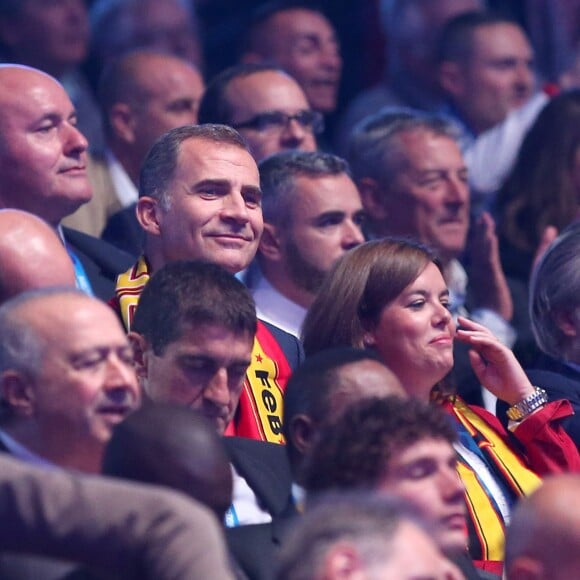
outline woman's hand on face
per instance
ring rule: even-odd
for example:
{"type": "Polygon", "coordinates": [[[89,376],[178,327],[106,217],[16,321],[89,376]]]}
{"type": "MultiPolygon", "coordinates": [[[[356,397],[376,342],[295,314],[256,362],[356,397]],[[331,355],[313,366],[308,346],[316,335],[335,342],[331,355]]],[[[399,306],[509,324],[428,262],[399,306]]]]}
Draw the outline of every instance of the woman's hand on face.
{"type": "Polygon", "coordinates": [[[533,393],[534,389],[518,361],[511,350],[500,342],[487,328],[464,317],[458,317],[459,326],[456,335],[456,339],[470,345],[469,357],[473,370],[483,386],[500,399],[511,405],[518,403],[533,393]]]}

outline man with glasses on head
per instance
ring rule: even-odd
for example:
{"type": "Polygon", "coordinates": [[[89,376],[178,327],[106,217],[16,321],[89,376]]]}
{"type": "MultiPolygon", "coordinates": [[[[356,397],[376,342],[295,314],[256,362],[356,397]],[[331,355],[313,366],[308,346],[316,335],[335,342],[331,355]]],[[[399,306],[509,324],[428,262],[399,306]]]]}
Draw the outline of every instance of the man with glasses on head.
{"type": "Polygon", "coordinates": [[[220,123],[234,127],[245,139],[253,156],[257,162],[272,154],[288,150],[316,151],[316,136],[324,130],[323,114],[311,109],[304,93],[297,82],[280,68],[262,64],[245,64],[229,68],[218,75],[208,84],[200,105],[199,116],[199,123],[220,123]]]}

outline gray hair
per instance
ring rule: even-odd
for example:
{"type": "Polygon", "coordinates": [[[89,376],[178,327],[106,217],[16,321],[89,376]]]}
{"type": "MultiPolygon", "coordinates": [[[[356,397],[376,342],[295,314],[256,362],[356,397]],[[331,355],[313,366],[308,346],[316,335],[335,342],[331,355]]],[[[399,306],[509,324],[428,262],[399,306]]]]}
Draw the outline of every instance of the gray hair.
{"type": "Polygon", "coordinates": [[[160,137],[151,148],[144,161],[141,169],[139,183],[139,197],[147,196],[158,200],[163,209],[169,209],[171,194],[169,190],[177,165],[182,143],[187,140],[192,139],[206,140],[210,142],[238,147],[249,153],[246,143],[239,133],[229,126],[216,124],[204,124],[200,125],[188,125],[172,129],[160,137]]]}
{"type": "Polygon", "coordinates": [[[392,179],[401,169],[401,160],[402,154],[398,137],[405,133],[422,131],[437,136],[446,137],[458,142],[459,134],[457,127],[447,118],[443,116],[430,114],[406,107],[385,107],[375,114],[367,116],[354,127],[349,140],[347,157],[355,179],[359,180],[366,177],[371,177],[384,184],[392,179]]]}
{"type": "Polygon", "coordinates": [[[569,339],[558,326],[556,319],[557,314],[572,312],[580,307],[580,223],[575,223],[568,227],[549,247],[532,273],[530,288],[529,310],[533,334],[540,349],[545,353],[557,359],[565,358],[569,339]]]}
{"type": "MultiPolygon", "coordinates": [[[[4,302],[0,307],[0,374],[9,370],[17,371],[32,379],[37,378],[41,370],[45,351],[48,344],[46,339],[40,336],[35,327],[31,325],[29,320],[24,320],[21,315],[31,302],[53,295],[71,294],[86,296],[81,291],[68,287],[53,287],[26,291],[4,302]]],[[[10,411],[0,391],[0,417],[9,415],[10,411]]]]}
{"type": "Polygon", "coordinates": [[[305,514],[295,522],[280,553],[276,580],[309,580],[317,575],[328,551],[338,542],[347,541],[355,546],[366,566],[370,568],[386,561],[391,557],[390,545],[403,522],[410,522],[422,528],[424,527],[413,509],[398,498],[357,493],[334,493],[321,496],[312,507],[308,507],[305,514]]]}
{"type": "Polygon", "coordinates": [[[309,152],[294,150],[275,154],[265,159],[259,164],[260,184],[263,196],[262,203],[263,216],[265,221],[278,226],[288,222],[292,201],[295,191],[295,180],[299,177],[317,178],[345,174],[350,175],[350,170],[347,162],[343,159],[329,153],[321,152],[309,152]]]}

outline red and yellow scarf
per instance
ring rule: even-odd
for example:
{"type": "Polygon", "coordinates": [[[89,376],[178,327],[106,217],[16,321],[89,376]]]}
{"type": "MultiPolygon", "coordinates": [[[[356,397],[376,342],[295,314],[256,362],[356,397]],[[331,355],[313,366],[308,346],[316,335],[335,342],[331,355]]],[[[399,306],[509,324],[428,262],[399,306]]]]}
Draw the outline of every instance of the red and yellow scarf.
{"type": "MultiPolygon", "coordinates": [[[[453,398],[442,403],[444,409],[456,419],[470,434],[505,488],[516,498],[529,495],[542,483],[540,477],[527,467],[520,457],[509,445],[504,436],[459,398],[453,398]]],[[[469,465],[459,460],[458,471],[466,490],[466,498],[468,510],[468,523],[470,538],[470,554],[474,560],[503,562],[504,556],[505,532],[505,522],[493,502],[469,465]]]]}

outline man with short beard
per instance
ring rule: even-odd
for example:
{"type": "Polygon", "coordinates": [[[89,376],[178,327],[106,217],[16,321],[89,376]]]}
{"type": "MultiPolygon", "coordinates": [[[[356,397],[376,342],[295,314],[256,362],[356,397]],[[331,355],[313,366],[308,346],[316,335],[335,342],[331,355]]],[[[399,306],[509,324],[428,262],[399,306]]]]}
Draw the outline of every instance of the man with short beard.
{"type": "Polygon", "coordinates": [[[336,260],[348,250],[365,241],[361,230],[364,212],[358,191],[350,176],[347,163],[342,159],[330,154],[319,152],[290,151],[277,154],[265,159],[260,165],[260,184],[263,194],[264,231],[259,244],[256,267],[249,272],[247,281],[256,302],[259,317],[298,337],[307,308],[313,301],[323,279],[336,260]]]}

